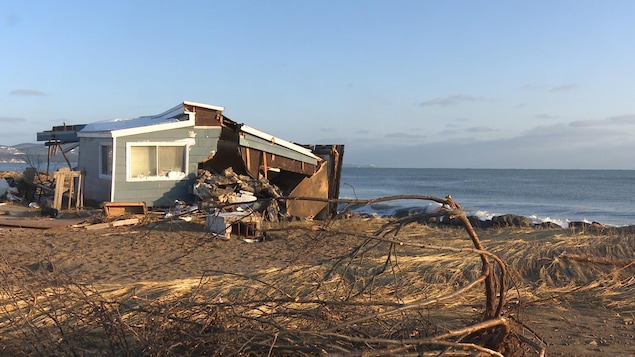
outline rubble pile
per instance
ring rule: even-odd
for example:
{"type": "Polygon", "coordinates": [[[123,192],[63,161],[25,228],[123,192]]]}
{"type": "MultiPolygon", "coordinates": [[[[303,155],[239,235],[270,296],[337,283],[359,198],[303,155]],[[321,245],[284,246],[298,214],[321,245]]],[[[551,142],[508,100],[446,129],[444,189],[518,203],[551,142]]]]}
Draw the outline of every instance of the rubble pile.
{"type": "Polygon", "coordinates": [[[238,208],[247,206],[255,211],[264,213],[266,218],[271,221],[277,221],[282,217],[286,217],[286,208],[283,203],[275,199],[283,196],[281,190],[276,186],[270,183],[267,178],[261,177],[256,179],[249,176],[235,173],[231,167],[224,170],[222,174],[214,174],[206,170],[199,170],[199,174],[193,188],[194,195],[204,203],[220,207],[228,211],[238,208]]]}
{"type": "Polygon", "coordinates": [[[11,177],[6,178],[0,178],[0,200],[15,201],[21,201],[22,199],[20,196],[20,191],[15,180],[11,177]]]}

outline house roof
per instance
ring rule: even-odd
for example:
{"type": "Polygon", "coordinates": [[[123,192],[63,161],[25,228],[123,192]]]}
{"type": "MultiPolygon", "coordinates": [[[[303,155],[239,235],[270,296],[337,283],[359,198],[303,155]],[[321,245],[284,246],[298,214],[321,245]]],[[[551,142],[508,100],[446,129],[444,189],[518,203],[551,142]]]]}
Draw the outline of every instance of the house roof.
{"type": "MultiPolygon", "coordinates": [[[[186,111],[187,106],[195,106],[220,111],[224,111],[224,107],[185,101],[176,106],[160,114],[151,116],[144,116],[136,118],[122,119],[114,119],[96,122],[87,125],[77,133],[77,137],[112,137],[112,138],[137,134],[187,127],[193,127],[195,124],[194,112],[186,111]]],[[[282,139],[273,136],[243,124],[238,126],[240,131],[260,138],[268,142],[272,145],[277,145],[301,154],[314,160],[320,159],[309,149],[282,139]]]]}
{"type": "Polygon", "coordinates": [[[310,157],[314,159],[320,159],[309,149],[304,147],[290,142],[276,137],[246,125],[241,125],[240,130],[244,132],[255,136],[265,140],[269,142],[303,154],[310,157]]]}
{"type": "Polygon", "coordinates": [[[193,113],[186,110],[186,106],[195,106],[220,111],[224,111],[224,107],[198,103],[194,102],[184,101],[176,106],[160,114],[135,118],[131,118],[123,119],[119,118],[106,120],[92,123],[85,126],[78,134],[79,137],[103,136],[110,137],[124,136],[141,133],[183,127],[194,126],[193,113]]]}

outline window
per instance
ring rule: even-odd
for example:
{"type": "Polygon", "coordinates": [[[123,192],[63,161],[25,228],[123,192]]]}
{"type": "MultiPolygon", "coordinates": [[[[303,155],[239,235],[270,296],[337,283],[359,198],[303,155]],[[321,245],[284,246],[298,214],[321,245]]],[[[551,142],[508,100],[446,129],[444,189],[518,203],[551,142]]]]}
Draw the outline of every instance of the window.
{"type": "Polygon", "coordinates": [[[133,144],[128,144],[127,166],[128,170],[128,179],[133,181],[150,180],[176,180],[181,179],[186,176],[186,145],[180,145],[172,143],[135,143],[133,144]]]}
{"type": "Polygon", "coordinates": [[[111,178],[112,174],[113,153],[113,149],[112,144],[100,144],[99,163],[99,176],[105,178],[111,178]]]}

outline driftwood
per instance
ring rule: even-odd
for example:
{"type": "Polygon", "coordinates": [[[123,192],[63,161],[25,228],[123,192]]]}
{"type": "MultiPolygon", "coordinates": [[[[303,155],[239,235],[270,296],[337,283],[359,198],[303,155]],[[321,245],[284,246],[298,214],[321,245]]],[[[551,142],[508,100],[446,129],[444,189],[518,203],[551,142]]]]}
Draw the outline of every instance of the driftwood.
{"type": "Polygon", "coordinates": [[[129,218],[131,219],[127,219],[109,222],[103,223],[94,224],[83,227],[88,230],[93,230],[110,228],[123,226],[130,225],[134,225],[138,224],[141,220],[138,218],[129,218]]]}
{"type": "Polygon", "coordinates": [[[583,262],[587,262],[597,264],[605,265],[622,266],[631,265],[635,263],[635,260],[629,259],[608,259],[610,258],[592,256],[576,254],[568,253],[563,253],[559,255],[559,259],[560,258],[578,261],[583,262]]]}
{"type": "MultiPolygon", "coordinates": [[[[482,263],[481,274],[477,279],[449,294],[425,299],[396,307],[382,312],[353,319],[337,324],[321,331],[325,336],[367,321],[401,313],[407,310],[430,306],[445,301],[452,300],[483,284],[485,305],[480,322],[455,332],[451,332],[424,339],[403,341],[387,340],[372,338],[356,338],[340,333],[336,336],[344,340],[362,342],[368,344],[401,345],[400,349],[389,348],[381,353],[390,353],[404,352],[410,349],[419,350],[414,346],[443,346],[477,351],[496,356],[503,356],[497,351],[512,329],[512,323],[501,315],[505,303],[507,275],[505,263],[495,255],[485,250],[477,234],[460,205],[449,196],[443,199],[431,196],[409,195],[399,195],[368,200],[336,199],[324,199],[308,197],[285,197],[281,200],[307,200],[334,203],[345,203],[351,205],[368,205],[374,203],[403,199],[416,200],[427,200],[439,203],[442,206],[433,212],[416,214],[389,222],[373,235],[329,229],[327,225],[316,230],[332,233],[353,235],[371,241],[384,241],[398,246],[409,245],[421,248],[441,251],[464,252],[468,251],[479,255],[482,263]],[[460,220],[466,231],[474,247],[473,249],[449,247],[405,242],[394,238],[402,227],[407,224],[442,216],[460,220]],[[469,336],[479,335],[478,343],[462,343],[446,340],[460,335],[464,336],[459,341],[469,336]],[[493,260],[496,264],[496,270],[492,264],[493,260]]],[[[542,344],[524,336],[518,339],[535,349],[540,356],[544,355],[545,350],[542,344]]],[[[439,353],[446,355],[447,349],[439,353]]],[[[315,226],[309,230],[316,231],[315,226]]]]}
{"type": "Polygon", "coordinates": [[[420,221],[435,217],[447,216],[451,219],[459,219],[462,223],[470,238],[476,250],[478,250],[483,264],[482,269],[482,274],[485,278],[485,289],[486,307],[484,313],[484,318],[492,318],[499,315],[503,306],[505,287],[505,270],[503,265],[500,266],[501,272],[501,276],[498,283],[500,295],[498,303],[495,302],[497,292],[494,274],[488,255],[483,249],[483,247],[477,234],[460,205],[453,200],[449,195],[444,199],[432,196],[420,195],[396,195],[366,200],[348,199],[324,199],[308,197],[285,197],[284,200],[306,200],[342,203],[362,205],[369,205],[375,203],[391,201],[403,199],[416,200],[426,200],[435,202],[443,205],[433,212],[417,214],[387,224],[384,228],[386,234],[391,233],[396,233],[402,225],[420,221]]]}
{"type": "MultiPolygon", "coordinates": [[[[365,204],[401,199],[430,200],[441,204],[438,210],[390,221],[372,233],[332,228],[334,221],[325,221],[318,225],[278,226],[261,230],[265,235],[294,230],[305,230],[306,244],[333,244],[329,238],[346,236],[357,245],[344,251],[344,255],[328,258],[316,265],[290,265],[283,269],[273,269],[259,275],[248,272],[241,274],[212,270],[205,271],[197,284],[177,299],[153,299],[140,296],[110,297],[57,272],[34,272],[8,265],[0,273],[9,324],[21,328],[19,337],[31,344],[37,355],[83,355],[95,352],[84,348],[87,338],[107,344],[106,354],[167,356],[180,355],[332,355],[503,356],[514,350],[519,356],[532,349],[536,355],[544,355],[544,345],[534,336],[526,337],[519,333],[524,327],[505,314],[506,293],[509,280],[506,264],[494,254],[485,249],[462,209],[451,197],[413,196],[407,195],[368,200],[327,200],[334,203],[365,204]],[[415,292],[405,301],[400,293],[397,257],[399,246],[418,248],[423,253],[445,253],[473,259],[478,270],[458,283],[432,293],[415,292]],[[460,219],[464,227],[470,247],[454,247],[403,239],[400,235],[406,225],[440,215],[460,219]],[[462,319],[449,329],[435,325],[426,316],[450,304],[461,304],[479,308],[467,323],[462,319]],[[206,287],[214,284],[221,285],[229,290],[213,295],[206,287]],[[36,274],[54,277],[53,294],[48,282],[36,274]],[[389,289],[376,289],[387,281],[394,281],[389,289]],[[47,327],[36,325],[40,321],[47,322],[47,327]]],[[[304,198],[280,197],[273,200],[296,200],[304,198]]],[[[195,248],[210,240],[201,238],[195,248]]],[[[297,252],[300,259],[307,252],[297,252]]]]}
{"type": "Polygon", "coordinates": [[[86,220],[86,218],[72,218],[62,219],[42,218],[10,217],[0,217],[0,226],[5,226],[27,228],[45,229],[65,227],[75,225],[86,220]]]}

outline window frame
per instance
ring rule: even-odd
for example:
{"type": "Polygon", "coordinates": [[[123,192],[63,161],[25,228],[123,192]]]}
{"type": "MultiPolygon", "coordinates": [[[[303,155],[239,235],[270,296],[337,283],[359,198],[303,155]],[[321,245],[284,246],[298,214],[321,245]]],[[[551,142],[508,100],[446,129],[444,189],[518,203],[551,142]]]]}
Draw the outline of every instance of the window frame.
{"type": "Polygon", "coordinates": [[[126,143],[126,181],[131,182],[163,181],[178,181],[187,176],[189,169],[189,147],[188,143],[169,141],[171,142],[161,141],[154,141],[150,142],[130,142],[126,143]],[[131,176],[131,167],[132,163],[131,156],[133,147],[154,147],[157,163],[158,165],[159,157],[159,147],[179,147],[183,148],[183,176],[175,177],[170,177],[166,175],[162,176],[157,176],[135,177],[131,176]]]}
{"type": "Polygon", "coordinates": [[[113,166],[114,160],[114,148],[113,143],[103,142],[99,144],[99,155],[98,166],[99,178],[106,179],[112,179],[113,166]],[[104,165],[103,158],[103,152],[104,148],[110,148],[110,154],[109,171],[111,172],[107,173],[103,172],[104,165]]]}

